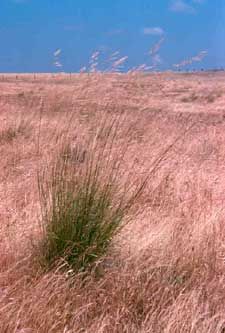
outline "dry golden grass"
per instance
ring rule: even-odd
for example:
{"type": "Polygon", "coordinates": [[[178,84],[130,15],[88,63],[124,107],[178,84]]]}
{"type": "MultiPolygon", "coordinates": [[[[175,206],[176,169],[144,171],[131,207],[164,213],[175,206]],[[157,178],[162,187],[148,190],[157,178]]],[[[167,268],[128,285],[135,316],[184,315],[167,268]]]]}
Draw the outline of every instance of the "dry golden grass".
{"type": "MultiPolygon", "coordinates": [[[[0,332],[29,333],[121,332],[162,333],[198,332],[225,333],[224,228],[225,152],[225,87],[224,74],[195,74],[189,75],[166,73],[149,75],[87,74],[68,76],[35,75],[8,76],[0,77],[0,151],[1,155],[0,176],[0,214],[1,218],[0,263],[0,332]],[[89,275],[75,274],[65,264],[45,273],[35,259],[32,243],[40,239],[41,234],[39,226],[40,212],[37,183],[37,170],[51,161],[62,146],[62,138],[66,136],[72,146],[78,143],[81,150],[85,150],[87,138],[96,131],[103,116],[113,117],[122,113],[126,114],[126,123],[119,128],[115,149],[121,152],[123,145],[129,148],[126,155],[121,157],[124,174],[120,177],[122,185],[128,172],[134,183],[149,174],[149,183],[135,204],[129,216],[132,220],[113,241],[110,251],[89,275]]],[[[104,132],[98,139],[104,141],[104,132]]]]}

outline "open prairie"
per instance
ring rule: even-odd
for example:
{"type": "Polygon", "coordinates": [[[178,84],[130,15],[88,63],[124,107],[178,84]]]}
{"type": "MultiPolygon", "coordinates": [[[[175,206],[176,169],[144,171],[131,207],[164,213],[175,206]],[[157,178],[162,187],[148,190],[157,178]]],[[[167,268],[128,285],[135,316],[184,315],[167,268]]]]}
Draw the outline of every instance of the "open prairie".
{"type": "Polygon", "coordinates": [[[146,74],[137,73],[123,74],[0,74],[0,218],[0,332],[15,333],[79,333],[83,332],[126,333],[146,332],[159,333],[201,332],[220,333],[225,332],[225,186],[225,76],[224,72],[176,73],[169,72],[146,74]],[[97,132],[101,124],[116,120],[117,128],[112,150],[120,161],[120,190],[129,188],[127,179],[133,184],[146,183],[124,219],[124,227],[113,238],[106,253],[87,276],[82,272],[76,273],[62,263],[45,271],[37,260],[36,244],[42,238],[41,223],[40,194],[38,188],[38,170],[49,167],[57,154],[69,145],[70,153],[79,148],[83,157],[75,161],[82,170],[88,156],[90,147],[87,143],[92,137],[102,142],[107,135],[104,131],[97,132]]]}

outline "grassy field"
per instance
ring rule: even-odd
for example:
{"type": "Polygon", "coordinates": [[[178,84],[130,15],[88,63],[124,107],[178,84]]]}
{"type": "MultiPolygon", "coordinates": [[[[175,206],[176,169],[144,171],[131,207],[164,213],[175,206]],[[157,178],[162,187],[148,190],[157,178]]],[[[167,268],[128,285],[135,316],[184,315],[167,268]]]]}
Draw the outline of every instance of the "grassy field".
{"type": "Polygon", "coordinates": [[[0,152],[1,156],[0,173],[0,333],[122,333],[162,333],[199,332],[225,333],[225,285],[224,276],[225,230],[224,225],[225,205],[225,73],[211,73],[177,74],[168,72],[149,74],[71,74],[0,75],[0,152]],[[82,221],[74,236],[73,230],[67,228],[62,242],[61,233],[53,232],[59,236],[61,249],[72,234],[69,252],[63,253],[53,237],[49,243],[50,229],[46,227],[52,219],[53,207],[60,218],[56,221],[73,221],[74,216],[82,221]],[[96,221],[97,215],[100,222],[95,229],[88,230],[91,218],[96,221]],[[108,229],[106,222],[118,223],[118,228],[108,229]],[[76,197],[71,208],[67,192],[76,197]],[[65,177],[58,188],[58,173],[61,169],[60,177],[65,177]],[[48,265],[42,265],[43,253],[48,265]],[[98,243],[104,233],[106,241],[98,243]],[[83,229],[83,220],[88,225],[83,229]]]}

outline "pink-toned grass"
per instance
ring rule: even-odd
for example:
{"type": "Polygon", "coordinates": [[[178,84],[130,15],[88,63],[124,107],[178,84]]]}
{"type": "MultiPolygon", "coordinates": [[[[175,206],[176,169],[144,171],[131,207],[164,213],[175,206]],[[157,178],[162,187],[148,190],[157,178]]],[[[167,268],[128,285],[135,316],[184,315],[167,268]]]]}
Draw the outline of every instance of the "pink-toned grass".
{"type": "MultiPolygon", "coordinates": [[[[18,333],[39,332],[71,332],[157,332],[200,332],[221,333],[225,331],[224,231],[225,127],[224,115],[225,89],[224,78],[221,74],[207,75],[177,75],[165,74],[139,75],[99,74],[52,77],[37,75],[35,81],[32,76],[19,76],[17,80],[12,76],[1,82],[0,149],[2,160],[0,167],[0,215],[1,219],[0,262],[0,332],[18,333]],[[123,145],[129,148],[122,161],[121,185],[127,172],[134,183],[146,176],[147,171],[150,175],[148,185],[131,210],[129,217],[132,221],[114,239],[111,247],[104,260],[96,264],[96,269],[88,275],[76,274],[64,265],[45,272],[40,267],[33,251],[33,245],[41,236],[39,221],[40,213],[37,184],[37,170],[51,160],[62,147],[62,138],[66,138],[72,145],[78,143],[85,150],[86,139],[96,131],[102,118],[107,114],[109,118],[125,113],[126,122],[119,129],[114,149],[122,150],[123,145]],[[185,98],[194,94],[201,97],[193,101],[185,98]],[[208,102],[208,96],[213,96],[213,102],[208,102]]],[[[98,140],[104,140],[103,132],[98,140]]]]}

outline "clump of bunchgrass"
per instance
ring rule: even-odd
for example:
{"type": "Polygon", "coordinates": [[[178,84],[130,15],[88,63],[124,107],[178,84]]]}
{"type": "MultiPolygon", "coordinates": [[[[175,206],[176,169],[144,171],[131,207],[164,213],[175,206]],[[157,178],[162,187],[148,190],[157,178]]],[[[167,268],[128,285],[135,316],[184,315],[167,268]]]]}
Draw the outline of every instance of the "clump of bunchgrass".
{"type": "Polygon", "coordinates": [[[23,117],[19,117],[21,118],[18,118],[16,123],[13,123],[11,124],[6,128],[0,131],[0,144],[11,143],[19,136],[28,136],[32,128],[30,119],[24,119],[23,117]]]}
{"type": "MultiPolygon", "coordinates": [[[[65,260],[67,264],[77,271],[84,271],[105,255],[113,238],[119,231],[123,225],[124,220],[128,221],[127,214],[144,187],[145,181],[138,185],[128,184],[129,175],[125,176],[122,163],[127,147],[127,143],[121,148],[115,147],[115,141],[119,127],[119,121],[113,121],[110,125],[104,124],[97,130],[94,136],[90,134],[90,140],[86,143],[85,158],[81,158],[79,147],[71,149],[69,154],[65,154],[64,147],[53,161],[49,170],[39,173],[39,189],[42,211],[42,227],[43,237],[41,245],[41,257],[46,265],[50,267],[61,260],[65,260]],[[104,133],[103,137],[99,133],[104,133]]],[[[65,145],[68,153],[68,141],[65,145]]]]}

